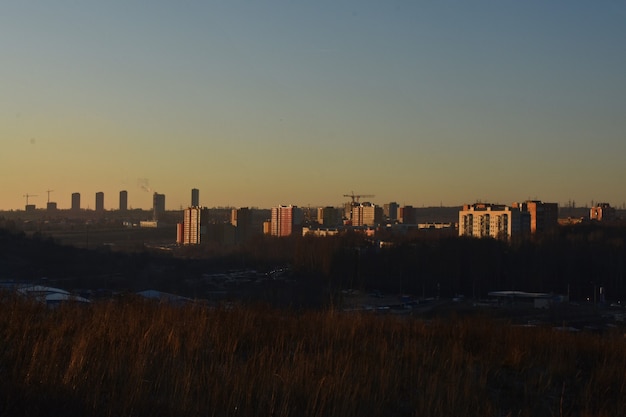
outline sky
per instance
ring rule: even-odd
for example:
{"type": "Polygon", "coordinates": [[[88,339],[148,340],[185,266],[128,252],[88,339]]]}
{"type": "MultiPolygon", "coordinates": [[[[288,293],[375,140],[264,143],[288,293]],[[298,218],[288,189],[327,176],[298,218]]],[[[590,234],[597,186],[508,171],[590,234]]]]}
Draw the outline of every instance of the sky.
{"type": "Polygon", "coordinates": [[[27,193],[31,204],[44,208],[49,196],[61,209],[71,207],[71,193],[80,191],[82,208],[95,208],[95,192],[105,192],[105,209],[117,209],[119,190],[127,190],[130,207],[150,209],[153,191],[165,194],[168,211],[190,205],[191,188],[199,188],[201,206],[270,207],[285,203],[301,206],[341,205],[345,194],[371,194],[368,200],[381,205],[392,201],[412,206],[452,206],[480,201],[505,204],[530,199],[582,206],[604,201],[620,208],[626,200],[626,1],[340,1],[160,1],[119,0],[103,1],[2,1],[0,12],[0,210],[23,210],[27,193]]]}

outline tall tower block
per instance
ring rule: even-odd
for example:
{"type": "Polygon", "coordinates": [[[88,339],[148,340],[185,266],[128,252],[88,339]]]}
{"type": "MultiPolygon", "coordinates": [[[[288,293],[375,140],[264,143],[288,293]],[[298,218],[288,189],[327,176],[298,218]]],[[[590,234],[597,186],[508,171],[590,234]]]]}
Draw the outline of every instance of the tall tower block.
{"type": "Polygon", "coordinates": [[[191,207],[199,207],[199,189],[193,188],[191,191],[191,207]]]}
{"type": "Polygon", "coordinates": [[[122,211],[127,211],[128,207],[128,194],[126,190],[124,190],[119,192],[119,210],[122,211]]]}
{"type": "Polygon", "coordinates": [[[75,192],[77,193],[72,193],[71,200],[71,210],[74,211],[80,211],[80,193],[79,193],[75,192]]]}

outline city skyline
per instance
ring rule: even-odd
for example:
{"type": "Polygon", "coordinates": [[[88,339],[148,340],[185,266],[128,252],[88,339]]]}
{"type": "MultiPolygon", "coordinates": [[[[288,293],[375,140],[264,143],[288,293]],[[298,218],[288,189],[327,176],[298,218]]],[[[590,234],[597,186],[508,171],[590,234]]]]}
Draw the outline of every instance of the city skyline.
{"type": "MultiPolygon", "coordinates": [[[[382,211],[388,210],[387,206],[394,205],[401,218],[402,208],[410,208],[462,207],[469,204],[510,205],[516,208],[521,204],[532,203],[550,203],[562,208],[588,208],[606,206],[612,209],[626,209],[626,203],[617,205],[603,200],[593,200],[589,202],[577,202],[573,200],[564,203],[534,198],[523,198],[510,201],[476,200],[457,205],[441,206],[443,205],[417,206],[404,203],[400,204],[396,201],[380,201],[375,198],[362,198],[356,194],[349,195],[343,194],[343,200],[336,204],[326,205],[315,204],[303,205],[278,203],[265,206],[242,205],[238,206],[230,205],[220,206],[200,203],[198,188],[192,188],[190,203],[182,204],[172,208],[165,203],[166,194],[154,192],[151,195],[151,205],[147,207],[133,207],[129,202],[129,194],[127,190],[120,190],[116,195],[118,199],[108,205],[104,203],[109,201],[101,191],[93,194],[95,198],[95,205],[91,205],[88,199],[85,203],[85,196],[79,192],[71,193],[68,207],[52,199],[44,204],[52,204],[54,210],[59,210],[124,211],[131,210],[154,211],[179,211],[194,207],[204,208],[259,209],[270,209],[281,206],[291,206],[301,208],[314,208],[321,209],[325,207],[343,210],[352,203],[358,206],[375,206],[382,211]],[[102,206],[98,208],[98,200],[102,206]]],[[[29,195],[29,209],[44,210],[50,209],[45,206],[38,206],[32,201],[32,197],[37,197],[37,195],[29,195]]],[[[1,211],[25,211],[26,206],[19,208],[1,211]]],[[[372,195],[366,195],[362,197],[376,197],[372,195]]]]}
{"type": "Polygon", "coordinates": [[[363,1],[296,3],[201,2],[181,5],[163,1],[79,4],[63,1],[3,4],[0,15],[2,99],[0,103],[0,210],[23,210],[26,202],[45,209],[48,195],[60,210],[71,207],[71,193],[81,193],[83,207],[94,208],[95,192],[104,192],[104,210],[117,209],[119,191],[128,190],[128,207],[150,209],[154,191],[167,196],[167,211],[189,206],[191,188],[201,189],[201,204],[210,207],[338,206],[351,191],[377,196],[371,202],[421,206],[457,206],[478,201],[506,204],[531,199],[583,206],[595,201],[621,208],[626,200],[625,138],[626,57],[624,53],[626,3],[552,2],[451,2],[431,4],[400,1],[391,4],[363,1]]]}

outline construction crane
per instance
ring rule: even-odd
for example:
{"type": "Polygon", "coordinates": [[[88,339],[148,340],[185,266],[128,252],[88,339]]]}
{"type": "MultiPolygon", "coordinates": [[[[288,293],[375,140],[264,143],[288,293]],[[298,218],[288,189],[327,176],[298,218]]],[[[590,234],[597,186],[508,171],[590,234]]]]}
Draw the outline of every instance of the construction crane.
{"type": "Polygon", "coordinates": [[[343,197],[351,197],[352,201],[352,204],[359,203],[360,198],[371,198],[375,197],[375,195],[363,194],[359,195],[355,195],[353,191],[352,190],[351,194],[344,194],[343,197]]]}
{"type": "Polygon", "coordinates": [[[55,190],[48,190],[46,191],[48,196],[47,201],[49,204],[50,202],[50,193],[54,191],[55,190]]]}
{"type": "Polygon", "coordinates": [[[28,205],[28,201],[29,197],[37,197],[37,195],[34,195],[26,193],[26,194],[22,196],[26,198],[26,205],[28,205]]]}

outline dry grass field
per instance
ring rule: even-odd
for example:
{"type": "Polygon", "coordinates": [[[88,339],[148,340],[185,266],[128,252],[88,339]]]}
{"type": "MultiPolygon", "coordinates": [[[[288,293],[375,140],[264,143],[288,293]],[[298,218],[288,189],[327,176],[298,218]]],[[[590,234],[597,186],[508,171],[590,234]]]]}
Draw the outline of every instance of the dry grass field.
{"type": "Polygon", "coordinates": [[[286,311],[263,307],[235,306],[213,309],[201,306],[175,307],[133,299],[95,303],[88,307],[66,306],[53,310],[5,293],[0,304],[0,415],[15,416],[63,415],[68,416],[407,416],[626,416],[626,342],[621,332],[598,334],[561,332],[550,328],[513,326],[505,321],[482,318],[453,318],[425,321],[414,318],[330,311],[286,311]]]}

